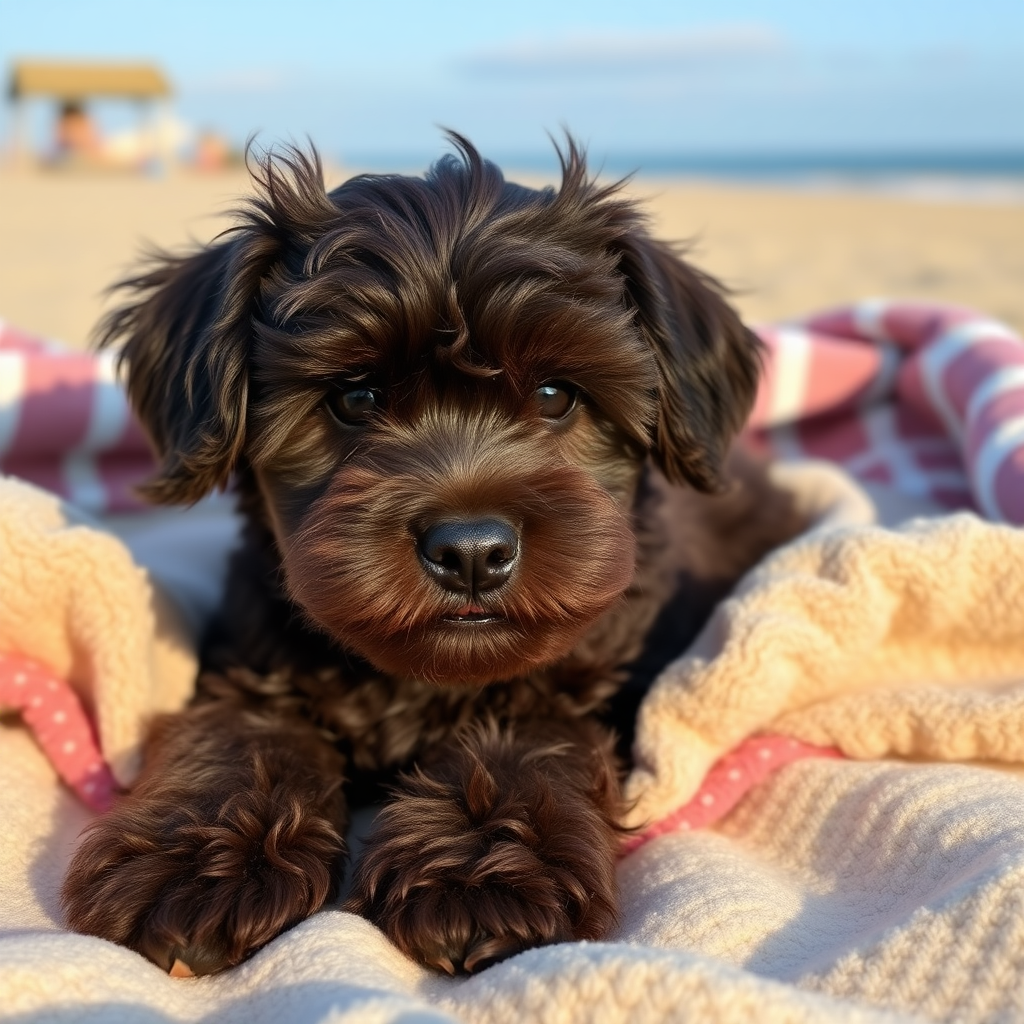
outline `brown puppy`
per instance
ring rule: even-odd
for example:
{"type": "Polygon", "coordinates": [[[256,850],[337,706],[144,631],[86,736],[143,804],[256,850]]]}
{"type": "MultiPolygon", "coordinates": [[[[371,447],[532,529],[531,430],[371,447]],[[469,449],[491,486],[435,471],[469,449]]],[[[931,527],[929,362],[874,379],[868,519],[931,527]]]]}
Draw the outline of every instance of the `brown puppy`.
{"type": "Polygon", "coordinates": [[[621,806],[609,706],[660,613],[675,654],[738,575],[795,528],[783,501],[761,482],[731,482],[725,457],[755,397],[760,349],[711,280],[648,235],[642,216],[617,190],[589,180],[581,153],[570,142],[558,191],[511,185],[462,138],[453,136],[460,155],[443,158],[424,178],[361,175],[327,195],[315,155],[264,161],[237,229],[193,255],[163,260],[128,285],[136,297],[103,326],[103,344],[124,340],[131,397],[161,459],[147,493],[158,502],[189,504],[233,477],[249,527],[234,562],[223,614],[204,646],[204,670],[192,708],[154,723],[137,787],[88,830],[64,883],[63,902],[73,928],[131,946],[167,969],[178,958],[201,974],[235,964],[336,896],[343,863],[348,799],[383,779],[396,783],[355,872],[347,907],[371,919],[409,955],[448,971],[472,971],[532,945],[606,935],[616,919],[615,863],[621,806]]]}

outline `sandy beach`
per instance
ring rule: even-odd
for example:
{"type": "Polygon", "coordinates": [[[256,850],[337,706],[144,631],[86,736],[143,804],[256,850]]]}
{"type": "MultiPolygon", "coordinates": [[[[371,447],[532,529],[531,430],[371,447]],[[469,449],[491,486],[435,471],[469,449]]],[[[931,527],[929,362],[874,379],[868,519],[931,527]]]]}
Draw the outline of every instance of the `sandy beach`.
{"type": "MultiPolygon", "coordinates": [[[[1024,205],[930,201],[855,192],[802,192],[794,189],[640,179],[630,189],[647,204],[654,230],[664,238],[692,240],[691,259],[737,290],[735,301],[749,322],[783,318],[872,295],[947,301],[974,306],[1024,332],[1024,205]]],[[[104,288],[128,270],[145,242],[175,248],[212,237],[231,222],[226,211],[249,184],[242,171],[204,176],[182,172],[159,179],[124,175],[8,172],[0,172],[0,318],[24,329],[82,347],[107,303],[104,288]]],[[[344,175],[332,171],[329,182],[338,183],[344,175]]]]}

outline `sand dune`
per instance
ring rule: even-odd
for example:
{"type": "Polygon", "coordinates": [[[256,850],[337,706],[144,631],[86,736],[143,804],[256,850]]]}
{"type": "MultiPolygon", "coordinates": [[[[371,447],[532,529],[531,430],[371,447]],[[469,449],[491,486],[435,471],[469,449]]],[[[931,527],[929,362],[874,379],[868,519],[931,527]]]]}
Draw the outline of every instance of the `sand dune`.
{"type": "MultiPolygon", "coordinates": [[[[692,259],[739,291],[735,302],[752,321],[782,318],[873,294],[950,301],[975,306],[1024,331],[1024,205],[923,202],[865,194],[814,193],[709,183],[641,180],[631,190],[647,202],[655,231],[666,238],[693,240],[692,259]]],[[[129,269],[144,242],[175,248],[195,239],[207,240],[230,223],[225,214],[232,200],[248,188],[243,173],[203,176],[181,173],[164,178],[105,175],[9,172],[0,175],[0,318],[76,346],[83,345],[105,306],[104,288],[129,269]]]]}

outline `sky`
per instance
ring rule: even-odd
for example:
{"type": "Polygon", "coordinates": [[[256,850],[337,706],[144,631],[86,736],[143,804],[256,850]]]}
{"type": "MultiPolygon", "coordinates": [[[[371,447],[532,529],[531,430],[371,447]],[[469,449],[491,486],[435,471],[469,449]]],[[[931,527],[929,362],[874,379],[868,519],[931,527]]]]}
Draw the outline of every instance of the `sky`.
{"type": "MultiPolygon", "coordinates": [[[[257,131],[261,142],[309,137],[327,154],[346,163],[419,165],[443,148],[439,125],[457,128],[498,160],[548,153],[547,134],[568,127],[599,157],[639,161],[675,154],[809,152],[1024,150],[1024,0],[772,0],[627,0],[519,0],[504,4],[458,0],[245,0],[0,0],[0,65],[24,57],[153,60],[174,82],[176,114],[195,127],[215,129],[237,145],[257,131]]],[[[109,124],[133,115],[106,104],[98,113],[109,124]]],[[[49,112],[39,108],[33,122],[40,133],[49,112]]]]}

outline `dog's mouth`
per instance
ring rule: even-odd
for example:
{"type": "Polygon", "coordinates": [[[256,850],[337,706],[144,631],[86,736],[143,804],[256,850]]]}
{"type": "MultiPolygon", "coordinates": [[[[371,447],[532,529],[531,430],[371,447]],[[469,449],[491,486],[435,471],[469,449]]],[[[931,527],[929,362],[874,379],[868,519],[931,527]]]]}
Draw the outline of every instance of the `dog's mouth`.
{"type": "Polygon", "coordinates": [[[443,622],[464,625],[470,625],[494,623],[504,621],[504,616],[496,612],[487,610],[476,604],[467,604],[451,613],[442,616],[443,622]]]}

